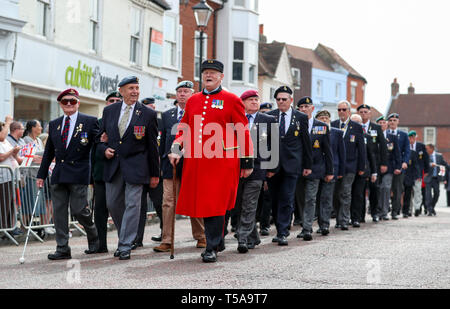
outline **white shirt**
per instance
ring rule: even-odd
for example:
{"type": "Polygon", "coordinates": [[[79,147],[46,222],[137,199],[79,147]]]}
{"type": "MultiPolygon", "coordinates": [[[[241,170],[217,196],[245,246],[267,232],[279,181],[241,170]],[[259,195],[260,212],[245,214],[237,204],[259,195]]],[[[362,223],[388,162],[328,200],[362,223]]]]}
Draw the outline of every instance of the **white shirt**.
{"type": "Polygon", "coordinates": [[[410,144],[411,149],[415,151],[416,151],[416,141],[414,144],[410,144]]]}
{"type": "Polygon", "coordinates": [[[369,129],[370,121],[367,121],[367,123],[363,123],[362,122],[363,130],[365,133],[369,133],[369,129]]]}
{"type": "Polygon", "coordinates": [[[308,131],[310,135],[313,127],[314,119],[312,116],[308,121],[308,131]]]}
{"type": "MultiPolygon", "coordinates": [[[[249,128],[250,130],[254,122],[257,115],[257,112],[253,113],[255,114],[250,114],[252,116],[249,121],[249,128]]],[[[246,113],[246,117],[249,118],[247,117],[249,114],[247,113],[246,113]]]]}
{"type": "MultiPolygon", "coordinates": [[[[5,160],[0,162],[0,165],[5,165],[10,167],[13,171],[19,166],[18,163],[15,158],[11,155],[10,156],[5,159],[5,160]]],[[[8,182],[12,180],[11,174],[8,170],[4,169],[0,169],[0,183],[3,183],[8,182]]],[[[6,139],[2,142],[0,142],[0,153],[4,154],[13,149],[13,147],[6,139]]]]}
{"type": "MultiPolygon", "coordinates": [[[[71,115],[70,116],[70,125],[69,130],[66,147],[67,148],[70,142],[74,130],[78,115],[78,111],[71,115]]],[[[64,116],[62,122],[61,130],[61,134],[63,133],[64,129],[65,122],[67,117],[69,116],[65,115],[64,116]]]]}
{"type": "Polygon", "coordinates": [[[397,130],[390,130],[390,133],[394,135],[397,135],[397,130]]]}
{"type": "MultiPolygon", "coordinates": [[[[286,114],[284,118],[285,118],[285,132],[286,134],[288,130],[291,122],[292,114],[292,108],[290,108],[284,113],[286,114]]],[[[281,124],[282,115],[282,111],[280,110],[279,124],[280,122],[281,124]]]]}
{"type": "MultiPolygon", "coordinates": [[[[125,112],[126,108],[128,105],[124,102],[122,102],[122,104],[119,118],[118,125],[120,124],[122,117],[125,112]]],[[[128,128],[129,125],[131,121],[133,113],[136,103],[135,103],[131,105],[130,104],[131,108],[129,115],[129,118],[127,122],[126,128],[128,128]]]]}

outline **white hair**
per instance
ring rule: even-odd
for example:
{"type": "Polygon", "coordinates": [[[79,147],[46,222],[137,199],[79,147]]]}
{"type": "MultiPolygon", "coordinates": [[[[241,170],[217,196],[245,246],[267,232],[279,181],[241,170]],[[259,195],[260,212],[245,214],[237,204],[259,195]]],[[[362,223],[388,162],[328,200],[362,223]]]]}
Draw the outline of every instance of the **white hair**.
{"type": "Polygon", "coordinates": [[[349,110],[351,110],[351,105],[347,100],[343,100],[339,102],[338,105],[339,106],[341,104],[346,104],[349,110]]]}
{"type": "Polygon", "coordinates": [[[350,118],[351,120],[361,124],[362,122],[362,117],[358,114],[353,114],[350,118]]]}

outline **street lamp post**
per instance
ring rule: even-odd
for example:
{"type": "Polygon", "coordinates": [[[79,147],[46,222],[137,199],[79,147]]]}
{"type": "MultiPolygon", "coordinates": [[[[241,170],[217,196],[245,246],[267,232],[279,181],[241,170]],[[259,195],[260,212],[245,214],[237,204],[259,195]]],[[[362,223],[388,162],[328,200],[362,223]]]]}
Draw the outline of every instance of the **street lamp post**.
{"type": "Polygon", "coordinates": [[[199,42],[200,53],[199,66],[199,91],[202,91],[201,64],[202,64],[203,52],[204,29],[207,27],[210,18],[214,10],[206,3],[206,0],[201,0],[198,4],[192,7],[197,26],[200,31],[199,42]]]}

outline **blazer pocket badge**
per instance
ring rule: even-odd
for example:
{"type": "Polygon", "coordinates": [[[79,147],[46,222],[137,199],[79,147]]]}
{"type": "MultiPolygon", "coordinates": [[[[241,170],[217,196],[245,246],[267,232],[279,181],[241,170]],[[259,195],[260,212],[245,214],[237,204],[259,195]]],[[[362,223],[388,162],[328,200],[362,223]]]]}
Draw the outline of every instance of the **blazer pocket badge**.
{"type": "Polygon", "coordinates": [[[297,137],[299,135],[299,131],[296,130],[294,133],[295,136],[297,137]]]}
{"type": "Polygon", "coordinates": [[[134,126],[134,134],[136,138],[136,139],[141,140],[145,135],[145,126],[134,126]]]}
{"type": "Polygon", "coordinates": [[[73,137],[76,137],[78,134],[79,133],[82,131],[83,125],[81,122],[76,129],[76,131],[73,137]]]}
{"type": "Polygon", "coordinates": [[[350,142],[354,143],[355,141],[355,135],[351,135],[350,138],[350,142]]]}
{"type": "Polygon", "coordinates": [[[319,140],[315,140],[313,147],[313,148],[318,149],[320,148],[320,145],[319,140]]]}
{"type": "Polygon", "coordinates": [[[86,146],[89,142],[88,137],[88,133],[86,132],[81,132],[80,135],[80,144],[84,146],[86,146]]]}

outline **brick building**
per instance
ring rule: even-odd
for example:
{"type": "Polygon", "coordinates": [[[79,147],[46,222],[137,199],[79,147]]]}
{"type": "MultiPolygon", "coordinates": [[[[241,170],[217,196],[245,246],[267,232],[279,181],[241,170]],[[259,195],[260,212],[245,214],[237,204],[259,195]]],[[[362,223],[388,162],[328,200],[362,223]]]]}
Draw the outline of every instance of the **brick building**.
{"type": "Polygon", "coordinates": [[[397,112],[400,116],[400,129],[406,131],[415,130],[418,135],[418,139],[426,144],[434,144],[439,152],[443,154],[446,161],[450,163],[450,116],[450,94],[416,94],[414,88],[411,83],[406,94],[400,94],[399,90],[400,86],[396,78],[391,85],[391,99],[387,115],[397,112]]]}

